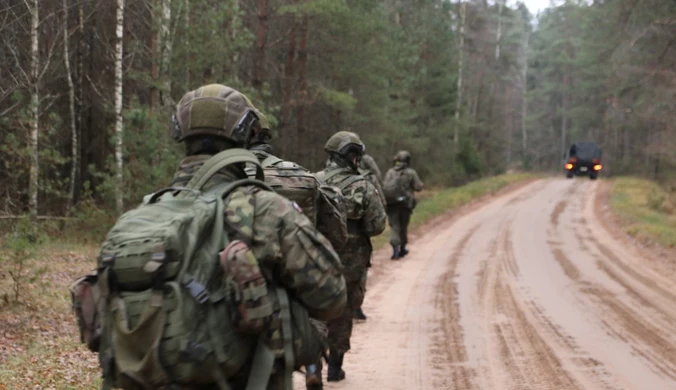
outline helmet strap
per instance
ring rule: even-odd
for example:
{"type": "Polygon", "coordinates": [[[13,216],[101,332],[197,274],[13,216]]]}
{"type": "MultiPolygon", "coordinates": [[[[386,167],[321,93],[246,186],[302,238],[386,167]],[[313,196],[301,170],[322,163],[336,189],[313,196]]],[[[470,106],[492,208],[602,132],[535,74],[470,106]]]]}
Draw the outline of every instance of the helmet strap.
{"type": "Polygon", "coordinates": [[[195,136],[185,140],[186,150],[186,155],[188,156],[204,154],[209,155],[214,155],[224,150],[235,148],[237,147],[234,143],[225,138],[213,136],[195,136]]]}

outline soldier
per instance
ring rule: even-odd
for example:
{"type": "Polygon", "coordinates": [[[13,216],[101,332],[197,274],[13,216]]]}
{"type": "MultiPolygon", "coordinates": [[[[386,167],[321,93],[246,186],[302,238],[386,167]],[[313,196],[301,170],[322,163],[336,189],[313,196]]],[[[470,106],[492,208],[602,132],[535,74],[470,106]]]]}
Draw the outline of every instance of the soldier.
{"type": "MultiPolygon", "coordinates": [[[[378,191],[382,204],[386,206],[386,200],[382,188],[382,178],[381,173],[374,159],[370,155],[365,153],[362,158],[359,165],[359,170],[360,174],[373,184],[378,191]]],[[[355,309],[354,318],[358,320],[365,321],[367,318],[361,307],[355,309]]],[[[365,279],[363,283],[366,286],[368,271],[364,275],[365,279]]]]}
{"type": "Polygon", "coordinates": [[[342,367],[344,355],[350,348],[350,339],[353,321],[352,317],[356,308],[360,307],[363,301],[365,288],[365,275],[372,251],[370,237],[380,234],[384,230],[386,217],[384,207],[375,187],[358,172],[360,158],[364,155],[365,146],[356,134],[342,130],[329,138],[324,149],[330,156],[324,171],[318,173],[317,176],[328,184],[340,188],[345,198],[348,221],[348,242],[344,249],[338,252],[344,266],[344,275],[348,292],[348,303],[345,311],[341,317],[329,323],[329,356],[327,381],[339,381],[345,379],[345,373],[342,367]]]}
{"type": "MultiPolygon", "coordinates": [[[[336,251],[342,249],[347,240],[347,220],[344,200],[339,188],[324,185],[309,171],[296,163],[284,160],[273,155],[273,149],[269,143],[271,139],[270,125],[263,115],[259,113],[261,119],[259,127],[255,129],[249,148],[258,159],[264,170],[265,182],[281,195],[299,204],[303,211],[316,226],[319,231],[328,238],[336,251]]],[[[321,361],[316,364],[306,366],[306,386],[308,390],[318,390],[323,387],[321,375],[321,361]]],[[[246,169],[250,177],[254,177],[256,173],[255,167],[251,167],[246,169]]]]}
{"type": "Polygon", "coordinates": [[[393,249],[393,254],[391,259],[397,260],[409,253],[406,247],[407,243],[407,230],[412,212],[416,205],[414,192],[423,190],[423,185],[416,171],[410,167],[411,161],[411,156],[409,152],[405,151],[399,151],[394,159],[394,167],[390,168],[386,174],[383,184],[384,193],[387,200],[387,214],[391,230],[390,243],[393,249]]]}
{"type": "MultiPolygon", "coordinates": [[[[334,319],[342,313],[346,303],[346,292],[345,281],[341,274],[342,267],[338,256],[324,236],[320,234],[296,204],[273,192],[261,191],[251,185],[245,190],[254,194],[255,212],[251,249],[271,283],[283,287],[306,308],[311,317],[324,321],[334,319]]],[[[227,86],[212,84],[200,88],[185,95],[178,104],[175,125],[175,137],[185,144],[187,157],[181,162],[173,182],[174,186],[184,185],[201,166],[213,155],[224,150],[247,146],[251,139],[252,133],[261,127],[257,112],[246,96],[227,86]]],[[[277,358],[268,388],[279,389],[290,384],[290,372],[283,362],[284,350],[275,350],[277,358]]],[[[219,171],[212,179],[213,185],[247,178],[244,162],[236,162],[219,171]]],[[[248,371],[257,367],[250,367],[234,378],[230,378],[233,389],[242,389],[246,387],[248,371]]],[[[280,330],[273,327],[266,333],[272,344],[279,337],[280,330]]],[[[279,308],[280,304],[276,301],[272,307],[279,308]]]]}

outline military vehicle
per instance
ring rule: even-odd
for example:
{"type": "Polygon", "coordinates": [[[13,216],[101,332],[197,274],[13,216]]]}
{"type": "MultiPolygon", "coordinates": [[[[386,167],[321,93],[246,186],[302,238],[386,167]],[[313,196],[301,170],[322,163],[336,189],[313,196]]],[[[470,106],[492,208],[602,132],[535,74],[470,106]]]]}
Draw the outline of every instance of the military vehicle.
{"type": "Polygon", "coordinates": [[[602,152],[598,146],[591,142],[578,142],[571,145],[569,149],[564,156],[566,159],[564,166],[567,178],[572,178],[575,176],[587,176],[592,180],[596,179],[603,168],[601,161],[602,152]]]}

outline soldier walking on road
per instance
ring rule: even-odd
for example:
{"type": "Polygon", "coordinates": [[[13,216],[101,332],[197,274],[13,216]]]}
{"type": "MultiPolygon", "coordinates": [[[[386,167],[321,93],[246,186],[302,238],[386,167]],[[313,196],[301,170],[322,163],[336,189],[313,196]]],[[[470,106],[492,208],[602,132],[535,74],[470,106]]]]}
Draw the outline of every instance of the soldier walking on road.
{"type": "MultiPolygon", "coordinates": [[[[261,118],[260,125],[255,129],[249,149],[258,159],[264,171],[266,183],[272,187],[276,192],[290,200],[296,202],[321,233],[327,237],[336,251],[342,249],[347,240],[347,218],[343,196],[338,188],[326,185],[321,182],[309,171],[303,167],[293,162],[287,161],[273,155],[272,147],[269,143],[271,139],[270,125],[263,115],[258,113],[261,118]]],[[[306,389],[311,390],[319,390],[323,387],[321,375],[321,362],[305,366],[306,378],[306,389]]],[[[250,177],[254,177],[256,173],[255,167],[251,167],[246,170],[250,177]]]]}
{"type": "MultiPolygon", "coordinates": [[[[250,243],[251,249],[271,283],[289,291],[289,295],[306,309],[310,316],[320,320],[334,319],[345,307],[346,289],[344,278],[340,275],[341,265],[339,259],[332,246],[301,211],[297,204],[272,192],[258,190],[250,185],[242,193],[251,197],[255,208],[250,243]]],[[[244,95],[226,86],[214,84],[200,88],[185,95],[178,105],[175,125],[176,137],[186,145],[187,156],[181,163],[174,179],[173,186],[184,186],[196,171],[213,155],[224,150],[248,146],[254,134],[258,134],[267,123],[244,95]]],[[[275,329],[276,324],[267,331],[276,359],[268,389],[281,389],[290,383],[290,368],[284,366],[285,350],[276,348],[280,338],[280,329],[275,329]]],[[[244,159],[222,169],[213,177],[214,184],[239,180],[247,177],[244,168],[244,159]]],[[[231,380],[232,388],[245,388],[249,370],[256,370],[255,362],[249,362],[255,366],[243,367],[241,374],[231,380]]],[[[250,351],[227,351],[231,353],[250,353],[250,351]]],[[[276,301],[273,307],[280,307],[276,301]]],[[[247,152],[240,149],[240,154],[247,152]]]]}
{"type": "Polygon", "coordinates": [[[328,184],[340,188],[345,198],[348,221],[348,244],[338,252],[344,267],[344,273],[348,294],[348,304],[341,317],[328,323],[329,331],[329,356],[327,381],[339,381],[345,379],[345,373],[342,368],[344,355],[350,348],[350,338],[352,330],[354,312],[363,302],[365,287],[365,275],[372,252],[370,237],[380,234],[384,230],[386,222],[385,210],[375,187],[359,173],[358,168],[366,147],[355,133],[341,131],[330,137],[325,146],[325,150],[330,156],[324,171],[317,173],[318,178],[328,184]]]}
{"type": "Polygon", "coordinates": [[[387,203],[387,214],[391,230],[390,243],[393,249],[393,255],[390,259],[397,260],[407,255],[409,252],[406,247],[407,243],[407,230],[412,212],[416,205],[415,192],[423,190],[423,184],[415,170],[410,167],[411,163],[411,156],[409,152],[405,151],[399,151],[394,159],[394,167],[389,169],[383,181],[383,188],[387,203]]]}

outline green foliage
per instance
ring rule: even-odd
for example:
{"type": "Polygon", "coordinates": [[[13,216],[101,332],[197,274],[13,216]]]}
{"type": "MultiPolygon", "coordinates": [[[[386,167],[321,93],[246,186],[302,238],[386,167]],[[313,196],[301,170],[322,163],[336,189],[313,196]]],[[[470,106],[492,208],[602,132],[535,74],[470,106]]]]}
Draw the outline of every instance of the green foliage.
{"type": "Polygon", "coordinates": [[[631,235],[641,240],[657,242],[668,247],[676,247],[676,216],[674,212],[674,205],[676,201],[673,196],[658,184],[649,180],[625,177],[614,179],[611,191],[611,200],[610,204],[613,211],[626,222],[626,231],[631,235]]]}
{"type": "Polygon", "coordinates": [[[0,279],[6,279],[5,283],[0,280],[0,296],[5,304],[16,303],[20,303],[23,292],[41,276],[45,272],[46,267],[35,268],[27,272],[27,262],[35,256],[35,249],[44,240],[39,231],[35,230],[35,226],[26,216],[17,223],[12,231],[1,240],[2,244],[2,250],[0,250],[0,279]]]}
{"type": "Polygon", "coordinates": [[[125,111],[125,163],[124,182],[126,201],[133,204],[138,204],[144,195],[152,192],[161,187],[168,186],[178,163],[183,157],[182,145],[177,144],[171,137],[169,116],[162,112],[153,113],[146,107],[135,105],[125,111]]]}

